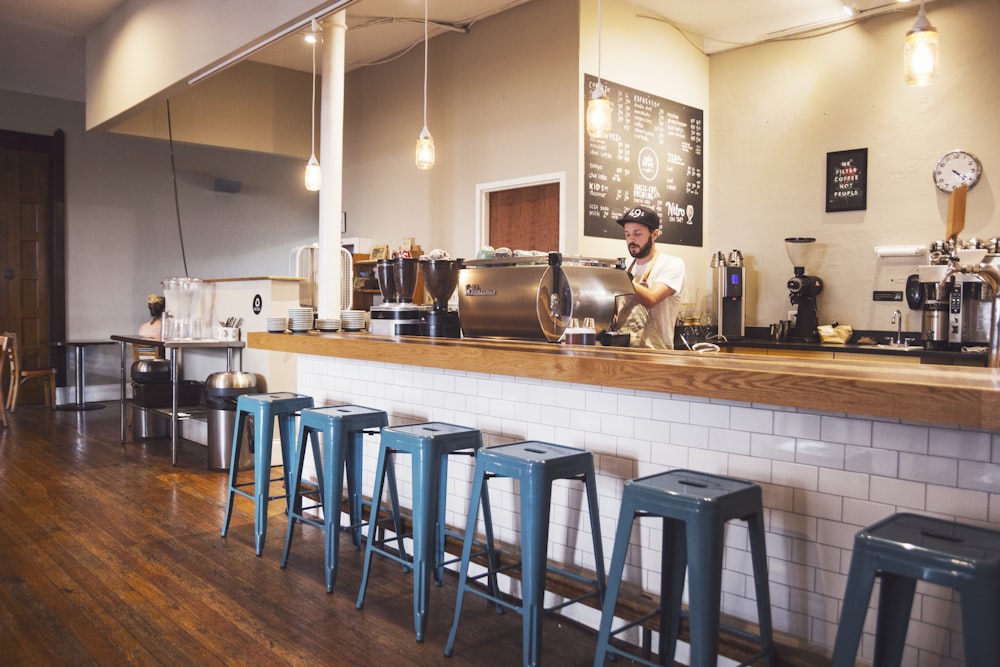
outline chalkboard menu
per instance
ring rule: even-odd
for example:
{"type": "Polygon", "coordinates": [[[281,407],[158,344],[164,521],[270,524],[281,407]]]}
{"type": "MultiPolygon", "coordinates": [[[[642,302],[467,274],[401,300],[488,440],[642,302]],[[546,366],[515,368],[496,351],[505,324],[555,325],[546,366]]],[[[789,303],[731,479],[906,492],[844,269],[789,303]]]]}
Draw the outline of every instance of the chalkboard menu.
{"type": "MultiPolygon", "coordinates": [[[[615,222],[629,206],[648,205],[660,216],[662,229],[658,242],[701,247],[703,236],[704,114],[701,110],[602,79],[601,82],[611,102],[614,119],[611,135],[604,139],[585,138],[585,206],[584,235],[623,239],[622,228],[615,222]]],[[[596,85],[597,78],[586,74],[587,100],[596,85]]]]}

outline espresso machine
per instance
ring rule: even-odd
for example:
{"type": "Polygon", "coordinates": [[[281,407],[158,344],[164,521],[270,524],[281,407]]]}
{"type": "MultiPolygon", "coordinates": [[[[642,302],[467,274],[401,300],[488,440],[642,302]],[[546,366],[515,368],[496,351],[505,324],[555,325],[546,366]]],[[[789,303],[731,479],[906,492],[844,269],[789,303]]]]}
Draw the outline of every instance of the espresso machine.
{"type": "Polygon", "coordinates": [[[463,263],[463,259],[419,259],[419,267],[425,288],[433,300],[431,309],[422,311],[420,318],[420,334],[433,337],[461,338],[461,329],[459,314],[457,310],[450,310],[448,303],[457,286],[463,263]]]}
{"type": "Polygon", "coordinates": [[[807,275],[805,269],[814,249],[815,238],[807,237],[792,237],[785,239],[786,251],[794,269],[794,276],[787,281],[791,305],[798,305],[795,325],[790,336],[791,340],[799,342],[819,342],[818,332],[817,297],[822,291],[823,283],[819,277],[807,275]]]}
{"type": "Polygon", "coordinates": [[[710,267],[712,271],[712,302],[718,325],[717,332],[728,340],[744,338],[745,332],[745,311],[744,290],[745,271],[743,255],[741,251],[733,249],[727,258],[721,250],[712,256],[710,267]]]}
{"type": "Polygon", "coordinates": [[[375,271],[384,303],[371,307],[369,329],[370,333],[378,335],[419,335],[421,316],[426,307],[412,303],[417,281],[418,259],[397,257],[395,258],[378,260],[375,271]]]}

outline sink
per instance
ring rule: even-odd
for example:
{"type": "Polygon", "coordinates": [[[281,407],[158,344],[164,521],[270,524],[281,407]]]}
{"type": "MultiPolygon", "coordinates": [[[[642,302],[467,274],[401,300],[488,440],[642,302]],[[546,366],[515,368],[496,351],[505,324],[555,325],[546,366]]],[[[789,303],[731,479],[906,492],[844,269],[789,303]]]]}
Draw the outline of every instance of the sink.
{"type": "Polygon", "coordinates": [[[919,350],[923,350],[923,346],[902,344],[879,344],[873,347],[877,348],[875,349],[905,352],[919,350]]]}

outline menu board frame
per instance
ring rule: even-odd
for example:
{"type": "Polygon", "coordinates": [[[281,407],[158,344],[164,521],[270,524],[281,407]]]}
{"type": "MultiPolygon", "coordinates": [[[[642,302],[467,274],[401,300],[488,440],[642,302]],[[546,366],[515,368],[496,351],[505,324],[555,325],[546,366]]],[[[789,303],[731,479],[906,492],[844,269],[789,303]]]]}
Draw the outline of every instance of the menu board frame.
{"type": "Polygon", "coordinates": [[[868,148],[860,148],[827,153],[826,183],[826,212],[866,210],[867,202],[868,148]]]}
{"type": "MultiPolygon", "coordinates": [[[[584,134],[584,236],[621,239],[623,230],[616,223],[626,209],[638,205],[646,205],[656,211],[661,221],[661,233],[656,242],[697,247],[703,247],[704,138],[704,110],[600,78],[601,83],[611,101],[614,119],[611,133],[607,139],[596,139],[584,134]]],[[[585,89],[587,100],[596,86],[597,77],[585,73],[585,89]]]]}

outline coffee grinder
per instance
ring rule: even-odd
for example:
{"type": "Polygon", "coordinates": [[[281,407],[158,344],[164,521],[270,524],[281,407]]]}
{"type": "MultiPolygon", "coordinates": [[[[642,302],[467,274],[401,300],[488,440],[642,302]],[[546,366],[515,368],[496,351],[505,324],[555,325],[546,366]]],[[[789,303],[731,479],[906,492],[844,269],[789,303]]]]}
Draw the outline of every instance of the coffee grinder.
{"type": "Polygon", "coordinates": [[[457,286],[463,263],[463,259],[419,259],[419,267],[425,288],[433,300],[432,309],[421,312],[420,323],[420,333],[427,336],[457,338],[461,337],[461,328],[458,310],[449,310],[448,303],[457,286]]]}
{"type": "Polygon", "coordinates": [[[412,302],[417,280],[417,259],[397,257],[389,260],[379,260],[376,266],[376,273],[384,303],[372,307],[370,313],[369,332],[378,335],[419,335],[421,313],[425,308],[412,302]]]}
{"type": "Polygon", "coordinates": [[[819,337],[817,331],[818,321],[816,296],[822,292],[823,284],[819,277],[806,275],[805,269],[814,249],[815,238],[807,237],[793,237],[785,239],[787,254],[794,267],[794,276],[787,281],[791,305],[798,305],[795,325],[792,331],[791,340],[801,342],[819,342],[819,337]]]}

